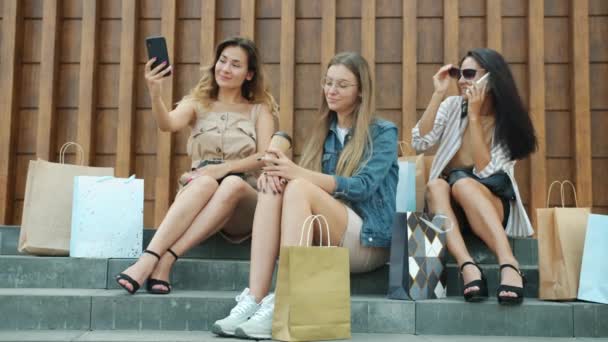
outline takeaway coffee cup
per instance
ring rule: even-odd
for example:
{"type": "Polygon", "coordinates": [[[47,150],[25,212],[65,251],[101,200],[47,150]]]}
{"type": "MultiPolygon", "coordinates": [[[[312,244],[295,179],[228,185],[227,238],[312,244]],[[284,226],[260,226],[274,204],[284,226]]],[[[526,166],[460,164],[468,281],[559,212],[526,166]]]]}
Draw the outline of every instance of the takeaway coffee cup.
{"type": "Polygon", "coordinates": [[[292,146],[292,138],[287,133],[280,131],[278,131],[272,136],[271,141],[269,147],[272,149],[276,149],[281,151],[285,154],[292,146]]]}

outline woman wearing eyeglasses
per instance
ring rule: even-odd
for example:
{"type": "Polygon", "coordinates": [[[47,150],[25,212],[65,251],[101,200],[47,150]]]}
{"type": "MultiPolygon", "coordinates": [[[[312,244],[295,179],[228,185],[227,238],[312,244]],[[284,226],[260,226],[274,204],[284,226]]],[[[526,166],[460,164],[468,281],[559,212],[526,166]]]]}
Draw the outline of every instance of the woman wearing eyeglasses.
{"type": "MultiPolygon", "coordinates": [[[[237,298],[237,304],[231,311],[229,316],[216,322],[212,327],[213,332],[220,335],[234,335],[247,338],[270,338],[275,295],[269,293],[279,247],[297,245],[300,239],[302,222],[311,214],[323,214],[329,223],[331,245],[348,247],[351,272],[368,272],[388,262],[392,223],[395,211],[395,194],[398,178],[397,151],[397,129],[395,124],[374,117],[372,84],[367,61],[355,52],[339,53],[330,61],[322,86],[321,108],[315,124],[304,147],[299,165],[294,163],[278,150],[269,150],[268,154],[275,154],[279,159],[265,157],[265,162],[275,164],[264,168],[265,172],[258,180],[259,197],[253,224],[249,286],[237,298]]],[[[320,237],[316,231],[312,239],[317,245],[320,237]]]]}
{"type": "Polygon", "coordinates": [[[514,175],[515,160],[523,159],[536,150],[537,142],[534,129],[527,111],[524,107],[508,65],[499,53],[490,49],[481,48],[470,50],[462,60],[459,68],[451,65],[442,66],[433,78],[435,91],[423,116],[412,131],[412,146],[420,152],[440,143],[431,168],[426,197],[428,211],[448,215],[455,227],[447,235],[447,248],[456,259],[463,277],[465,300],[473,302],[488,298],[487,282],[482,270],[475,262],[468,251],[462,237],[462,232],[471,231],[481,238],[496,255],[500,265],[500,283],[496,295],[500,304],[519,304],[523,302],[525,279],[511,250],[507,236],[530,236],[533,230],[525,211],[514,175]],[[453,77],[457,79],[460,95],[444,98],[453,77]]]}

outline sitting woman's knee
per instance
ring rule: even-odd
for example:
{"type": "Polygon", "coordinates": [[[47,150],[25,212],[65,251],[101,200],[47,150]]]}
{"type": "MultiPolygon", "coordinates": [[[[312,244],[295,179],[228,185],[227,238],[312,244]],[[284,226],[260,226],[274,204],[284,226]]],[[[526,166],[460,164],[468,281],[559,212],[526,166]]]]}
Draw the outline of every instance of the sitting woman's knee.
{"type": "Polygon", "coordinates": [[[216,189],[219,185],[216,179],[213,178],[205,175],[206,176],[200,176],[192,180],[188,187],[196,189],[198,191],[205,191],[211,188],[212,189],[216,189]]]}
{"type": "Polygon", "coordinates": [[[234,175],[230,175],[223,179],[219,186],[219,190],[225,191],[231,193],[239,194],[243,194],[250,186],[247,182],[240,177],[234,175]]]}
{"type": "Polygon", "coordinates": [[[427,187],[427,196],[430,199],[437,196],[442,196],[450,193],[450,187],[448,183],[443,179],[439,178],[437,178],[428,182],[427,187]]]}
{"type": "Polygon", "coordinates": [[[289,198],[293,198],[293,196],[302,196],[302,194],[306,193],[309,188],[315,185],[306,180],[297,178],[290,181],[287,184],[284,191],[284,201],[289,201],[289,198]]]}
{"type": "Polygon", "coordinates": [[[455,182],[452,186],[452,193],[455,199],[460,202],[470,196],[471,192],[475,190],[480,184],[475,180],[471,178],[461,178],[455,182]]]}

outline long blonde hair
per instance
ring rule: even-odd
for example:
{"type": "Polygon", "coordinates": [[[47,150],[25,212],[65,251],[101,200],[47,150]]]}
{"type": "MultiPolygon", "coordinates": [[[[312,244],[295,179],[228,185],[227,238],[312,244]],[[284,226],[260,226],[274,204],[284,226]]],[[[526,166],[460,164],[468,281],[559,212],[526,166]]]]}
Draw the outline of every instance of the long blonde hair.
{"type": "Polygon", "coordinates": [[[252,103],[259,103],[267,105],[273,115],[278,113],[278,106],[271,93],[270,93],[259,52],[254,42],[249,39],[241,37],[231,37],[218,44],[215,50],[215,58],[212,64],[201,68],[203,74],[197,85],[192,89],[186,99],[193,99],[197,101],[205,108],[209,108],[213,101],[217,100],[219,88],[215,78],[215,66],[225,48],[234,46],[242,48],[246,52],[248,64],[248,71],[253,73],[252,79],[244,81],[241,87],[241,92],[242,96],[252,103]]]}
{"type": "MultiPolygon", "coordinates": [[[[365,153],[373,148],[369,130],[369,126],[374,118],[374,111],[373,88],[368,63],[360,54],[353,52],[345,52],[335,55],[329,63],[327,68],[336,65],[343,65],[356,76],[359,94],[357,102],[352,114],[354,117],[352,131],[352,137],[345,146],[338,160],[336,174],[342,176],[349,177],[356,173],[365,162],[365,153]]],[[[325,95],[322,89],[321,94],[321,105],[318,113],[319,117],[317,123],[304,147],[300,165],[308,169],[321,172],[321,160],[325,139],[329,131],[331,122],[337,114],[329,109],[325,95]]]]}

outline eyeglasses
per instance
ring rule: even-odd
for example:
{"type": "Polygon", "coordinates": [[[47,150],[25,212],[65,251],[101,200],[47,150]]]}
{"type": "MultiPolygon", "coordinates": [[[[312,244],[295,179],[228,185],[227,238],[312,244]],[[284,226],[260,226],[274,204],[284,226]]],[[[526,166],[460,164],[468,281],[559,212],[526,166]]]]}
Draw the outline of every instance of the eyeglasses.
{"type": "Polygon", "coordinates": [[[461,69],[454,67],[453,67],[448,70],[449,76],[456,79],[460,79],[462,75],[463,79],[469,80],[474,79],[477,73],[477,71],[481,71],[485,69],[461,69]]]}
{"type": "Polygon", "coordinates": [[[345,90],[350,87],[357,86],[357,84],[351,83],[345,80],[333,80],[329,78],[324,78],[321,82],[321,86],[326,89],[331,89],[334,85],[336,90],[341,91],[345,90]]]}

